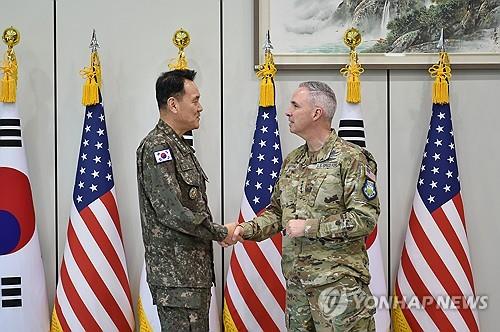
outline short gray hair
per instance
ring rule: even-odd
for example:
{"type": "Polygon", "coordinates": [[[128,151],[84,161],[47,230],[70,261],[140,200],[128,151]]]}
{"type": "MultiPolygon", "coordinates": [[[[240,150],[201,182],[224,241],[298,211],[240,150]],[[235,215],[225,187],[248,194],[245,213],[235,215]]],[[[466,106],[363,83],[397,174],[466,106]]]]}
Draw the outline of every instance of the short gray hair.
{"type": "Polygon", "coordinates": [[[335,94],[333,90],[325,83],[317,81],[307,81],[299,84],[299,87],[303,87],[308,89],[310,93],[310,101],[316,106],[322,107],[326,111],[326,116],[330,121],[332,120],[336,110],[337,102],[335,94]]]}

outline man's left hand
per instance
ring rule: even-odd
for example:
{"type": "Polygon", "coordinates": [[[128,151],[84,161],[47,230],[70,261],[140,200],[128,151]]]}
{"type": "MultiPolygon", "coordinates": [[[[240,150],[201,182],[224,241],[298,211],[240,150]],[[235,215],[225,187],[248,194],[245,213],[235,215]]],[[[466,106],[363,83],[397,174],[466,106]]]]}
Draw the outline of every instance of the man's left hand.
{"type": "Polygon", "coordinates": [[[292,238],[299,237],[303,237],[305,233],[305,228],[306,220],[302,219],[292,219],[291,221],[290,219],[286,227],[286,236],[288,236],[292,238]]]}

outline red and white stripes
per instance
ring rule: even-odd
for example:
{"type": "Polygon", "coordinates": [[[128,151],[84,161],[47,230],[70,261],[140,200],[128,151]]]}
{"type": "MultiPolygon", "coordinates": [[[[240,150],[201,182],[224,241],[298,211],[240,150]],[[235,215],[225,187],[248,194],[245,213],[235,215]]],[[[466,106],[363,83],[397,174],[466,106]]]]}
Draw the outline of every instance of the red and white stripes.
{"type": "MultiPolygon", "coordinates": [[[[261,330],[272,331],[285,331],[285,281],[281,271],[281,234],[277,234],[272,238],[258,243],[248,240],[244,244],[238,243],[233,247],[233,253],[231,257],[225,292],[225,298],[227,307],[238,331],[257,331],[261,330]]],[[[240,221],[253,219],[255,215],[244,195],[240,213],[240,221]]]]}
{"type": "Polygon", "coordinates": [[[400,302],[405,304],[400,308],[412,329],[427,331],[451,330],[464,331],[479,331],[479,322],[476,307],[467,305],[467,301],[473,298],[475,293],[466,234],[463,207],[460,192],[431,214],[425,206],[417,190],[413,204],[409,225],[402,254],[395,290],[400,302]],[[415,295],[424,308],[413,307],[410,301],[415,295]],[[450,301],[450,299],[463,299],[457,302],[450,301]]]}
{"type": "Polygon", "coordinates": [[[60,276],[60,281],[57,288],[55,310],[63,331],[76,330],[99,331],[132,331],[134,327],[132,304],[118,214],[113,189],[78,212],[73,204],[70,219],[68,226],[67,241],[64,253],[60,276]]]}

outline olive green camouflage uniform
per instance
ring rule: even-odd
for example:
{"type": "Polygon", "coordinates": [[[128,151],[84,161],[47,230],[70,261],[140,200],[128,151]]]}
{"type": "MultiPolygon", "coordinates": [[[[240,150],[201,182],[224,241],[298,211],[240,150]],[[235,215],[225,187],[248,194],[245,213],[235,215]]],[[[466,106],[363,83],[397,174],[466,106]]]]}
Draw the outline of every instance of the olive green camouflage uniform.
{"type": "Polygon", "coordinates": [[[367,151],[342,139],[333,131],[321,149],[315,153],[310,153],[306,145],[301,146],[290,153],[284,161],[280,175],[274,189],[270,204],[262,215],[249,222],[242,224],[245,239],[260,241],[269,237],[285,228],[290,219],[306,219],[305,236],[296,238],[283,237],[282,268],[287,284],[287,315],[286,322],[289,330],[298,331],[374,331],[373,309],[356,308],[356,299],[372,296],[368,288],[370,277],[368,266],[368,258],[365,245],[365,238],[375,227],[380,211],[376,185],[376,163],[372,155],[367,151]],[[332,306],[338,298],[343,300],[344,305],[336,310],[332,306]]]}
{"type": "Polygon", "coordinates": [[[155,127],[143,140],[137,150],[137,176],[147,276],[147,280],[152,292],[154,303],[158,305],[158,311],[163,331],[208,331],[208,315],[210,300],[210,288],[214,280],[213,255],[212,240],[222,241],[227,235],[226,227],[212,222],[212,217],[208,205],[205,182],[207,178],[194,154],[194,150],[161,119],[155,127]]]}

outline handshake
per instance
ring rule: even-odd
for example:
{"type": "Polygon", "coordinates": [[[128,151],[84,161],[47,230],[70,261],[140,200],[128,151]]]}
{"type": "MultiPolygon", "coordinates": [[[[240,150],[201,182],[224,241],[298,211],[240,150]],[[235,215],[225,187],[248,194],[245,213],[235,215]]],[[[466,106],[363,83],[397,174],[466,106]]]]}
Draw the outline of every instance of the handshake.
{"type": "Polygon", "coordinates": [[[227,228],[228,232],[228,233],[226,237],[223,241],[217,242],[223,247],[227,247],[233,245],[237,242],[242,242],[244,241],[243,237],[244,233],[243,227],[241,227],[237,221],[233,223],[223,225],[227,228]]]}
{"type": "MultiPolygon", "coordinates": [[[[292,238],[296,238],[305,236],[306,230],[311,228],[311,226],[307,226],[307,220],[303,219],[298,219],[296,216],[296,219],[289,220],[286,225],[282,231],[283,235],[292,238]]],[[[223,225],[228,229],[228,234],[223,241],[217,242],[223,247],[227,247],[233,245],[237,242],[244,242],[244,228],[237,222],[232,223],[223,225]]],[[[273,233],[268,236],[274,235],[273,233]]]]}

